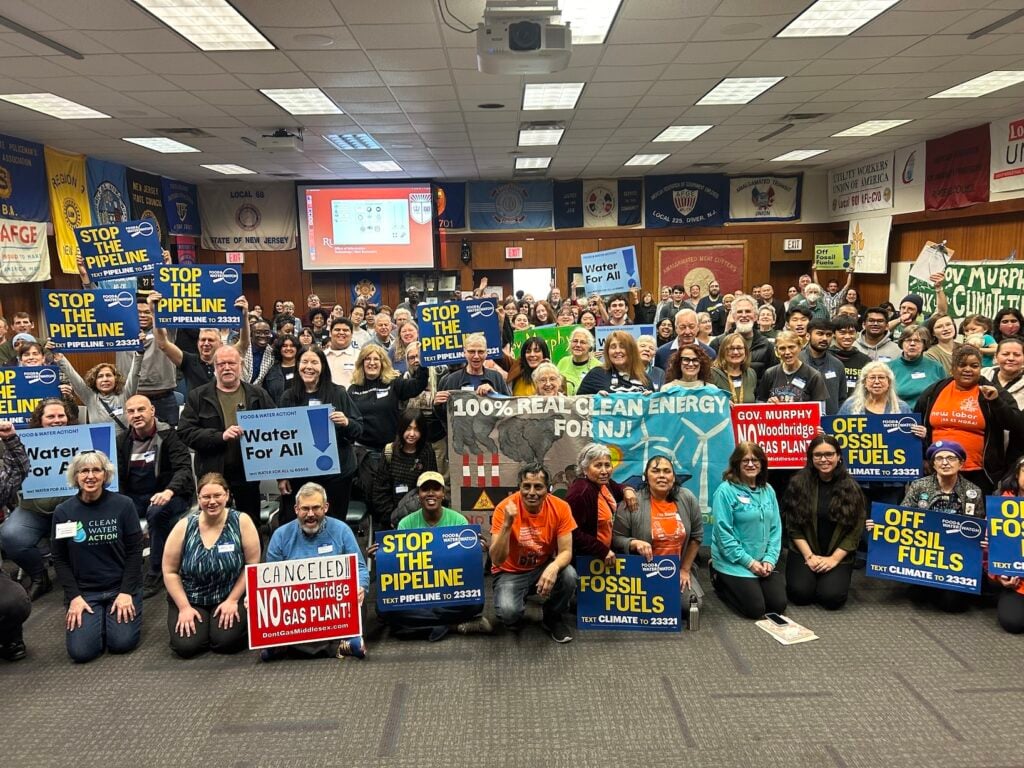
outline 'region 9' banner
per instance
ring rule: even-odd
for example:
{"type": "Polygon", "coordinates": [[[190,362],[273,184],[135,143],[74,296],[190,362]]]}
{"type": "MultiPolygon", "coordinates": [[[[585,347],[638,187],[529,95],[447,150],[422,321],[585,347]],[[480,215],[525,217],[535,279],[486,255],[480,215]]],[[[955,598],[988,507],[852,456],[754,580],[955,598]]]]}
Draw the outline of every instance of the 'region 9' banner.
{"type": "Polygon", "coordinates": [[[988,572],[994,575],[1024,577],[1024,499],[1018,498],[992,496],[986,498],[986,523],[988,531],[988,572]]]}
{"type": "Polygon", "coordinates": [[[978,594],[981,590],[982,568],[982,538],[985,520],[937,511],[884,505],[876,502],[871,506],[871,519],[874,524],[868,534],[867,575],[907,583],[978,594]]]}
{"type": "Polygon", "coordinates": [[[991,155],[989,126],[985,124],[927,141],[924,197],[926,210],[944,210],[964,207],[989,200],[990,165],[991,155]]]}
{"type": "Polygon", "coordinates": [[[157,303],[154,314],[158,324],[167,327],[201,328],[206,327],[235,327],[241,325],[241,316],[233,304],[243,294],[241,268],[235,265],[192,264],[187,266],[173,265],[159,265],[155,271],[153,288],[163,296],[157,303]]]}
{"type": "Polygon", "coordinates": [[[355,553],[250,565],[246,567],[248,611],[248,639],[250,650],[359,636],[363,633],[359,605],[358,561],[355,553]]]}
{"type": "Polygon", "coordinates": [[[378,548],[375,558],[378,572],[377,607],[382,612],[450,606],[484,606],[483,552],[479,525],[377,532],[376,537],[378,548]]]}
{"type": "Polygon", "coordinates": [[[17,427],[27,425],[32,412],[42,399],[60,396],[59,385],[59,369],[55,366],[40,366],[38,367],[8,367],[0,368],[0,419],[9,421],[17,427]]]}
{"type": "Polygon", "coordinates": [[[576,557],[576,568],[578,575],[577,608],[577,627],[582,630],[603,630],[677,632],[681,630],[681,598],[679,557],[673,556],[656,556],[650,562],[640,555],[618,556],[610,565],[600,558],[588,557],[576,557]]]}
{"type": "Polygon", "coordinates": [[[770,469],[799,469],[805,467],[807,446],[818,430],[822,414],[822,402],[765,404],[745,404],[732,406],[732,424],[736,442],[749,441],[759,444],[767,456],[770,469]]]}
{"type": "Polygon", "coordinates": [[[764,221],[790,221],[801,218],[802,173],[786,176],[734,176],[729,179],[729,220],[737,222],[764,221]]]}
{"type": "Polygon", "coordinates": [[[41,297],[45,319],[45,336],[62,352],[134,351],[140,348],[139,334],[140,328],[135,294],[131,291],[119,289],[99,289],[95,290],[42,290],[41,297]]]}
{"type": "Polygon", "coordinates": [[[921,423],[920,414],[890,414],[886,415],[866,414],[859,415],[823,417],[822,429],[827,433],[834,436],[840,445],[843,461],[850,475],[859,482],[877,482],[902,483],[917,479],[921,475],[923,440],[912,433],[912,428],[921,423]]]}
{"type": "Polygon", "coordinates": [[[46,146],[44,150],[49,193],[57,251],[62,271],[69,274],[78,274],[77,259],[80,253],[74,230],[79,227],[90,226],[92,222],[86,183],[86,159],[84,155],[62,152],[46,146]]]}
{"type": "Polygon", "coordinates": [[[691,175],[651,176],[644,178],[645,202],[645,227],[650,228],[693,226],[723,226],[729,211],[729,182],[726,176],[718,174],[689,174],[691,175]]]}

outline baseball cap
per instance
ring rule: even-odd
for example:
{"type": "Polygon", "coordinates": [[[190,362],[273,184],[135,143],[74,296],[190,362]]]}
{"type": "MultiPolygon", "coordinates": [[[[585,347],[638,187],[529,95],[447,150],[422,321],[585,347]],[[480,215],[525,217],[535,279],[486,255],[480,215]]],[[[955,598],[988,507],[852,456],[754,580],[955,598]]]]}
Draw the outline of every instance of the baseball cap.
{"type": "Polygon", "coordinates": [[[421,473],[417,480],[417,489],[429,482],[433,482],[439,484],[443,489],[446,485],[444,477],[439,472],[433,471],[428,471],[421,473]]]}

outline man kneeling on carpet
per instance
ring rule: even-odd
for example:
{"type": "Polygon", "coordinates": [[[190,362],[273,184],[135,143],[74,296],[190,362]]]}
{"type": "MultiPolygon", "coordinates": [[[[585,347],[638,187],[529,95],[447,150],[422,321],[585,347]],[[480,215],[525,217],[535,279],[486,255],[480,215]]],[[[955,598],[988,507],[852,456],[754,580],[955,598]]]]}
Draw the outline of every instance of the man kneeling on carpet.
{"type": "MultiPolygon", "coordinates": [[[[308,482],[299,488],[295,496],[296,519],[279,527],[274,533],[268,546],[266,563],[321,557],[325,555],[355,554],[358,562],[358,600],[361,608],[369,582],[369,573],[353,532],[347,524],[338,519],[327,517],[328,505],[326,488],[316,483],[308,482]]],[[[336,647],[333,641],[317,641],[280,648],[263,649],[261,657],[265,662],[289,655],[308,658],[332,655],[365,658],[366,649],[361,636],[343,640],[336,647]]]]}

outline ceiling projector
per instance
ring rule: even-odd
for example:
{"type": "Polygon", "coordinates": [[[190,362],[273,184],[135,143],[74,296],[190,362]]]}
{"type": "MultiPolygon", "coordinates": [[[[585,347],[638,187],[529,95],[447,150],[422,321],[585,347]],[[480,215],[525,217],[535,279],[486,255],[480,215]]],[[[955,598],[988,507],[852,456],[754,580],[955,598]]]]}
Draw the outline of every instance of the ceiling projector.
{"type": "Polygon", "coordinates": [[[492,0],[485,8],[483,21],[477,25],[477,59],[479,72],[501,75],[529,75],[550,74],[567,68],[571,55],[572,39],[570,25],[559,21],[560,15],[556,3],[533,4],[519,0],[492,0]]]}

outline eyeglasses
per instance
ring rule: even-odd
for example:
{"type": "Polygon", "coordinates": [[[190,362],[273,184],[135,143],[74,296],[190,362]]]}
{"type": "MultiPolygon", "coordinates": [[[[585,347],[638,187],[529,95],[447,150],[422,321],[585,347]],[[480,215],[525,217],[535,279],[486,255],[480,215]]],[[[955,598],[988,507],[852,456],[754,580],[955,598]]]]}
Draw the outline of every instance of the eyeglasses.
{"type": "Polygon", "coordinates": [[[961,460],[956,456],[944,455],[942,456],[935,456],[933,459],[933,463],[940,464],[952,464],[957,463],[961,460]]]}
{"type": "Polygon", "coordinates": [[[835,459],[838,455],[838,452],[833,451],[825,453],[813,453],[812,456],[813,460],[818,461],[835,459]]]}
{"type": "Polygon", "coordinates": [[[753,466],[762,464],[760,460],[756,458],[745,458],[741,460],[741,464],[745,465],[749,465],[753,466]]]}
{"type": "Polygon", "coordinates": [[[686,366],[692,366],[699,365],[700,361],[694,357],[681,357],[680,360],[680,364],[686,366]]]}

